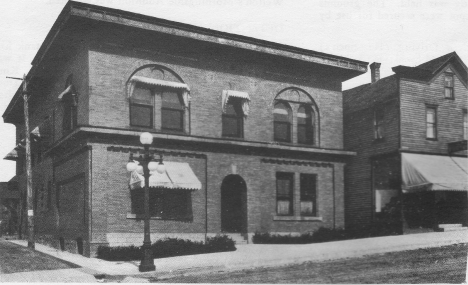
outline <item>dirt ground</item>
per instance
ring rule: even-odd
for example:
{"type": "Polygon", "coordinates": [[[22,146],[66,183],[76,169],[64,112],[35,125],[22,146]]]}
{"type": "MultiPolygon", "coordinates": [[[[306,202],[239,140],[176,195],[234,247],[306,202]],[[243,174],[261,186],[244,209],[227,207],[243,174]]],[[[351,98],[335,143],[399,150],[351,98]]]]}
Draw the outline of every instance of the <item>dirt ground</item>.
{"type": "Polygon", "coordinates": [[[177,283],[297,283],[393,283],[399,284],[404,283],[461,283],[466,282],[466,273],[468,244],[459,244],[444,247],[423,249],[368,256],[360,258],[346,259],[323,262],[311,262],[295,265],[279,267],[259,268],[255,269],[202,275],[185,276],[162,280],[154,279],[150,282],[177,283]]]}

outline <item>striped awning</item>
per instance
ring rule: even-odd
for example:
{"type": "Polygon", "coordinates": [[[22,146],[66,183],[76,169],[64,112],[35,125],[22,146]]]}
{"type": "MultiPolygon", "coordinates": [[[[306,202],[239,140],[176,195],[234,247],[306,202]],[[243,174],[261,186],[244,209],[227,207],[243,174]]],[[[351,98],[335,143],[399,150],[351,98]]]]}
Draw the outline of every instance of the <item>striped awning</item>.
{"type": "Polygon", "coordinates": [[[237,91],[233,90],[223,90],[222,93],[222,112],[225,113],[226,111],[226,106],[230,97],[234,97],[239,98],[243,100],[242,105],[242,109],[244,116],[248,116],[249,114],[249,106],[250,98],[248,93],[246,92],[237,91]]]}
{"type": "MultiPolygon", "coordinates": [[[[154,188],[176,189],[197,190],[201,190],[201,183],[196,176],[188,163],[178,162],[165,161],[163,162],[166,167],[166,172],[162,174],[155,171],[150,173],[149,182],[149,187],[154,188]]],[[[144,181],[144,177],[136,171],[131,173],[130,182],[130,187],[133,191],[133,189],[143,188],[145,185],[144,181]]]]}
{"type": "Polygon", "coordinates": [[[462,157],[457,157],[434,155],[430,155],[407,153],[402,153],[402,170],[403,192],[422,191],[468,191],[468,158],[462,157]]]}
{"type": "Polygon", "coordinates": [[[177,89],[181,89],[190,90],[189,86],[187,84],[183,83],[168,81],[151,78],[139,76],[134,76],[129,80],[131,81],[150,85],[164,87],[168,87],[177,89]]]}

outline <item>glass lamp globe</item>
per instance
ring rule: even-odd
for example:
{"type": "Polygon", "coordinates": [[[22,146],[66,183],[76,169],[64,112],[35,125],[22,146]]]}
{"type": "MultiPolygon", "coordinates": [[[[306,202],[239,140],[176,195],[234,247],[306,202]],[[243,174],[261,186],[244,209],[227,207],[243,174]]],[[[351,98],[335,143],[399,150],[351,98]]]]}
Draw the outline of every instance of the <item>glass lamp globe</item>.
{"type": "Polygon", "coordinates": [[[152,161],[148,163],[148,167],[149,171],[157,171],[158,164],[159,163],[152,161]]]}
{"type": "Polygon", "coordinates": [[[139,165],[138,165],[136,171],[137,169],[137,171],[139,174],[143,174],[144,170],[143,171],[143,166],[139,165]]]}
{"type": "Polygon", "coordinates": [[[165,165],[161,162],[157,165],[156,171],[161,174],[165,173],[166,169],[165,165]]]}
{"type": "Polygon", "coordinates": [[[131,161],[129,162],[128,162],[126,167],[127,169],[127,171],[132,172],[136,170],[138,166],[135,162],[131,161]]]}
{"type": "Polygon", "coordinates": [[[147,132],[145,132],[140,135],[140,142],[144,145],[151,145],[153,141],[153,137],[151,133],[147,132]]]}

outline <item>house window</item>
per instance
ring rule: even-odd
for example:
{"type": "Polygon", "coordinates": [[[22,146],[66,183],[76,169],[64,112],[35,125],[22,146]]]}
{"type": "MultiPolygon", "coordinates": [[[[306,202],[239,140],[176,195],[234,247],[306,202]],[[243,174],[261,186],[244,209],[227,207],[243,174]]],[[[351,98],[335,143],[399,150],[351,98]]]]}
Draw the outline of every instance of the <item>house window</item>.
{"type": "Polygon", "coordinates": [[[426,109],[426,138],[431,139],[436,139],[437,137],[437,111],[436,107],[431,106],[427,106],[426,109]]]}
{"type": "Polygon", "coordinates": [[[274,140],[284,142],[291,142],[291,110],[286,103],[280,102],[275,105],[274,112],[274,140]]]}
{"type": "Polygon", "coordinates": [[[377,139],[382,139],[384,136],[383,131],[384,133],[383,121],[384,123],[384,110],[381,108],[374,110],[374,139],[379,140],[377,139]]]}
{"type": "Polygon", "coordinates": [[[63,123],[62,127],[64,132],[67,132],[73,130],[77,125],[77,108],[75,100],[75,96],[70,94],[64,98],[64,108],[63,123]]]}
{"type": "Polygon", "coordinates": [[[309,105],[301,105],[298,110],[297,119],[297,129],[298,143],[314,145],[314,115],[312,109],[309,105]]]}
{"type": "Polygon", "coordinates": [[[277,215],[293,215],[293,183],[294,173],[286,173],[278,172],[276,175],[277,200],[277,215]]]}
{"type": "Polygon", "coordinates": [[[315,174],[300,174],[300,209],[301,215],[306,216],[316,216],[317,211],[316,196],[316,189],[317,179],[315,174]]]}
{"type": "Polygon", "coordinates": [[[466,140],[468,139],[468,119],[467,110],[465,110],[467,109],[463,110],[463,139],[466,140]]]}
{"type": "Polygon", "coordinates": [[[444,82],[444,90],[445,98],[450,99],[454,99],[454,78],[453,74],[447,74],[446,72],[444,82]]]}
{"type": "Polygon", "coordinates": [[[226,112],[222,116],[222,136],[227,137],[232,137],[243,138],[243,117],[242,104],[242,100],[239,98],[230,97],[226,106],[226,112]]]}
{"type": "Polygon", "coordinates": [[[149,128],[153,128],[153,99],[152,90],[141,85],[137,85],[134,89],[132,97],[130,103],[130,125],[135,126],[149,128]]]}
{"type": "Polygon", "coordinates": [[[173,91],[162,91],[162,106],[161,115],[162,129],[164,130],[183,131],[183,126],[184,110],[181,95],[173,91]]]}
{"type": "MultiPolygon", "coordinates": [[[[167,220],[193,220],[192,208],[191,192],[186,190],[172,189],[151,189],[149,198],[150,214],[151,217],[167,220]]],[[[144,216],[144,192],[140,188],[131,191],[131,209],[133,214],[144,216]]]]}

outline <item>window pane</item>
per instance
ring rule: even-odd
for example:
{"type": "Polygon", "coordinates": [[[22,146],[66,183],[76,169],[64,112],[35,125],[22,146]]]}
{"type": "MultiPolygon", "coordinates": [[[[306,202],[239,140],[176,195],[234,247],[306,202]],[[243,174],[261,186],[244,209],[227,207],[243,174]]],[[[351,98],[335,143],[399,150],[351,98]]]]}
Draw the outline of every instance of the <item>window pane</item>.
{"type": "Polygon", "coordinates": [[[314,215],[314,211],[313,202],[311,201],[301,201],[300,203],[301,211],[301,215],[314,215]]]}
{"type": "Polygon", "coordinates": [[[445,90],[445,98],[453,98],[453,89],[450,87],[446,87],[445,90]]]}
{"type": "Polygon", "coordinates": [[[427,138],[435,138],[435,134],[434,125],[430,124],[428,124],[427,127],[427,132],[426,134],[427,138]]]}
{"type": "Polygon", "coordinates": [[[241,131],[240,126],[242,118],[233,117],[227,116],[223,116],[222,118],[223,136],[234,137],[241,137],[241,131]]]}
{"type": "Polygon", "coordinates": [[[446,74],[445,77],[445,86],[448,87],[453,87],[453,76],[451,75],[446,74]]]}
{"type": "Polygon", "coordinates": [[[178,93],[175,92],[165,91],[162,94],[162,107],[165,108],[169,108],[181,110],[183,109],[183,105],[181,101],[181,99],[178,93]]]}
{"type": "Polygon", "coordinates": [[[434,123],[435,121],[435,110],[431,108],[428,108],[427,111],[426,115],[426,119],[428,123],[434,123]]]}
{"type": "Polygon", "coordinates": [[[152,93],[150,89],[146,88],[142,88],[142,86],[135,86],[134,91],[133,89],[132,99],[143,103],[151,104],[152,102],[152,93]]]}
{"type": "Polygon", "coordinates": [[[311,144],[313,144],[314,141],[313,136],[313,130],[311,126],[303,125],[298,125],[297,130],[298,139],[298,143],[311,144]]]}
{"type": "Polygon", "coordinates": [[[286,122],[290,122],[290,109],[283,103],[279,103],[275,105],[274,114],[274,121],[286,122]]]}
{"type": "Polygon", "coordinates": [[[153,108],[150,106],[131,104],[130,107],[130,125],[134,126],[138,126],[151,128],[153,125],[153,117],[152,119],[153,108]]]}
{"type": "Polygon", "coordinates": [[[179,130],[183,130],[183,113],[182,111],[167,109],[162,109],[162,128],[165,129],[179,130]]]}
{"type": "Polygon", "coordinates": [[[290,124],[288,123],[278,122],[274,122],[274,132],[275,140],[279,141],[290,142],[290,124]]]}
{"type": "Polygon", "coordinates": [[[282,215],[287,215],[292,214],[292,210],[293,192],[292,194],[293,186],[293,173],[277,173],[276,181],[277,195],[277,214],[282,215]]]}
{"type": "Polygon", "coordinates": [[[289,215],[291,212],[290,201],[283,200],[281,201],[277,201],[277,214],[280,215],[289,215]]]}
{"type": "Polygon", "coordinates": [[[298,124],[310,124],[312,123],[311,119],[312,119],[311,111],[309,110],[307,110],[307,108],[303,106],[301,106],[298,110],[297,118],[298,120],[298,124]]]}

